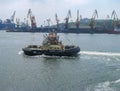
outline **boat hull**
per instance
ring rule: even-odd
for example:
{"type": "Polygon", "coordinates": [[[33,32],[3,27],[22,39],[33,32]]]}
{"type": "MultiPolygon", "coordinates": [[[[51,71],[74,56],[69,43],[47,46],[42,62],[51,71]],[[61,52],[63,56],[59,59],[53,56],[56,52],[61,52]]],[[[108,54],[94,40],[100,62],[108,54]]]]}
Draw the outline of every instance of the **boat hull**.
{"type": "Polygon", "coordinates": [[[79,51],[80,53],[80,48],[76,46],[76,47],[68,49],[62,50],[45,50],[30,48],[23,48],[24,54],[30,56],[41,55],[54,56],[74,56],[78,54],[79,51]]]}
{"type": "Polygon", "coordinates": [[[44,52],[44,55],[53,56],[74,56],[78,54],[79,51],[80,53],[80,48],[78,47],[75,48],[63,50],[49,50],[44,52]]]}
{"type": "Polygon", "coordinates": [[[43,51],[42,50],[38,50],[29,48],[24,48],[21,50],[23,50],[25,55],[33,56],[38,55],[42,55],[43,53],[43,51]]]}

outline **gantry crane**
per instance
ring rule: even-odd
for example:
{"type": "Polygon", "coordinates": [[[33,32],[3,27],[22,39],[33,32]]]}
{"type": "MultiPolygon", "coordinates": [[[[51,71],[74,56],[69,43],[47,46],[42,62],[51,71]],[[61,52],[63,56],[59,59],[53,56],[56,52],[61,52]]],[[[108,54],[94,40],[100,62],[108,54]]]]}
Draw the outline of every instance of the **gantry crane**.
{"type": "Polygon", "coordinates": [[[79,10],[77,10],[77,16],[76,23],[76,27],[79,28],[80,23],[79,19],[80,21],[79,16],[79,10]]]}
{"type": "Polygon", "coordinates": [[[59,20],[57,14],[55,14],[55,18],[57,27],[58,30],[59,28],[59,20]]]}
{"type": "Polygon", "coordinates": [[[51,18],[47,19],[48,27],[50,27],[50,25],[51,19],[49,19],[51,18]]]}
{"type": "Polygon", "coordinates": [[[17,18],[16,19],[17,28],[19,28],[20,24],[20,20],[21,19],[17,18]]]}
{"type": "Polygon", "coordinates": [[[114,9],[111,15],[112,20],[113,18],[113,27],[118,26],[120,26],[120,22],[118,18],[117,14],[115,10],[114,9]]]}
{"type": "Polygon", "coordinates": [[[32,28],[36,28],[36,22],[35,17],[32,13],[31,9],[28,10],[27,18],[31,17],[30,18],[32,28]]]}
{"type": "Polygon", "coordinates": [[[12,23],[14,23],[14,19],[15,17],[16,11],[14,11],[12,17],[11,15],[11,19],[10,19],[12,23]]]}
{"type": "Polygon", "coordinates": [[[90,25],[91,29],[93,29],[95,25],[95,19],[98,18],[98,14],[97,10],[95,10],[90,21],[90,25]]]}
{"type": "Polygon", "coordinates": [[[71,18],[71,12],[72,11],[68,10],[68,13],[65,19],[65,28],[68,29],[69,18],[71,18]]]}
{"type": "Polygon", "coordinates": [[[104,19],[102,24],[104,29],[106,29],[108,25],[108,21],[110,17],[108,14],[106,17],[106,19],[104,19]]]}
{"type": "Polygon", "coordinates": [[[117,21],[118,19],[118,17],[115,10],[114,9],[111,15],[111,18],[113,18],[113,20],[117,21]]]}

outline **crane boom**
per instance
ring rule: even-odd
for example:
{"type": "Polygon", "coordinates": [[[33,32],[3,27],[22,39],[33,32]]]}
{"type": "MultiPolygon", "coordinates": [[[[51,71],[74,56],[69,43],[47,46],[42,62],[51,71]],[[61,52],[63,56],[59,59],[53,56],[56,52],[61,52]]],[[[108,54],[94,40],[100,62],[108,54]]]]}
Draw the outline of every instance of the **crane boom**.
{"type": "Polygon", "coordinates": [[[117,14],[115,10],[114,9],[111,15],[111,18],[113,18],[113,27],[118,26],[120,26],[120,22],[118,18],[117,14]]]}
{"type": "Polygon", "coordinates": [[[71,10],[68,10],[68,12],[67,17],[71,18],[72,17],[71,12],[71,10]]]}
{"type": "Polygon", "coordinates": [[[55,18],[57,25],[57,30],[59,27],[59,20],[57,14],[55,14],[55,18]]]}
{"type": "Polygon", "coordinates": [[[92,17],[94,20],[97,16],[98,19],[98,14],[97,10],[95,10],[92,17]]]}
{"type": "Polygon", "coordinates": [[[48,26],[50,26],[50,23],[51,19],[47,19],[48,26]]]}
{"type": "Polygon", "coordinates": [[[95,19],[98,18],[98,13],[96,9],[95,10],[90,21],[90,26],[93,30],[93,28],[95,25],[95,19]]]}
{"type": "Polygon", "coordinates": [[[36,22],[35,17],[32,13],[31,9],[28,10],[27,18],[30,17],[31,24],[32,28],[36,28],[36,22]]]}
{"type": "Polygon", "coordinates": [[[79,10],[77,10],[77,16],[76,23],[76,27],[79,28],[80,21],[79,20],[79,10]]]}
{"type": "Polygon", "coordinates": [[[16,19],[17,28],[19,28],[20,24],[20,20],[21,19],[17,18],[16,19]]]}
{"type": "Polygon", "coordinates": [[[69,18],[73,17],[71,15],[71,11],[69,9],[68,12],[66,19],[65,17],[65,28],[67,29],[68,28],[69,18]]]}
{"type": "Polygon", "coordinates": [[[14,20],[16,12],[17,11],[14,11],[12,17],[11,15],[11,20],[14,24],[14,20]]]}
{"type": "Polygon", "coordinates": [[[114,20],[118,20],[118,17],[115,10],[113,10],[111,17],[112,19],[112,16],[114,20]]]}

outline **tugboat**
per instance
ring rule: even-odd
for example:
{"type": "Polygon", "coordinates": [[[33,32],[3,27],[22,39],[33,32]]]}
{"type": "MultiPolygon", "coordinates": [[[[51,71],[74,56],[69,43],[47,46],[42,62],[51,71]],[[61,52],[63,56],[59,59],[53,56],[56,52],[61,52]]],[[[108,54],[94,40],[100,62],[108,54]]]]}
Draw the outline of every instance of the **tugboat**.
{"type": "Polygon", "coordinates": [[[55,31],[53,31],[48,34],[44,35],[44,39],[42,45],[29,45],[26,47],[21,50],[23,50],[25,55],[31,56],[40,55],[55,56],[74,56],[78,54],[79,51],[80,53],[80,48],[79,46],[71,45],[63,45],[61,41],[59,41],[59,37],[55,31]]]}

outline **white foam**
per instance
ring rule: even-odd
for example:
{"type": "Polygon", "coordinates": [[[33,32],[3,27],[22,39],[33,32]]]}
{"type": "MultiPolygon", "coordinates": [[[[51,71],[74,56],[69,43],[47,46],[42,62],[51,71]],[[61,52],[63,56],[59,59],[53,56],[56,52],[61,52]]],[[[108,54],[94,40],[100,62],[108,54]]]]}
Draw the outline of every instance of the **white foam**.
{"type": "MultiPolygon", "coordinates": [[[[69,57],[71,56],[49,56],[42,54],[44,55],[39,55],[31,56],[25,55],[26,57],[37,58],[64,58],[62,59],[69,58],[77,58],[73,56],[69,57]]],[[[19,55],[23,54],[24,52],[23,51],[19,51],[18,54],[19,55]]]]}
{"type": "Polygon", "coordinates": [[[111,82],[113,83],[120,83],[120,79],[117,80],[113,81],[111,82]]]}
{"type": "Polygon", "coordinates": [[[66,56],[52,56],[42,55],[43,58],[64,58],[62,59],[69,58],[76,58],[73,56],[74,57],[66,56]]]}
{"type": "Polygon", "coordinates": [[[116,53],[108,52],[103,52],[91,51],[81,51],[80,54],[93,55],[95,55],[100,56],[98,55],[103,56],[120,56],[120,53],[116,53]]]}
{"type": "Polygon", "coordinates": [[[23,54],[23,51],[19,51],[18,53],[19,55],[23,54]]]}
{"type": "Polygon", "coordinates": [[[110,87],[110,84],[112,84],[108,81],[104,81],[106,82],[100,83],[96,86],[95,85],[94,91],[116,91],[114,89],[110,87]]]}
{"type": "MultiPolygon", "coordinates": [[[[82,51],[77,54],[90,55],[105,56],[120,56],[120,53],[116,53],[108,52],[103,52],[91,51],[82,51]]],[[[19,51],[18,53],[19,55],[23,54],[23,51],[19,51]]],[[[52,57],[50,56],[48,56],[42,55],[42,57],[52,57]]],[[[54,57],[56,57],[56,56],[52,56],[54,57]]],[[[57,57],[58,57],[59,56],[57,56],[57,57]]],[[[64,57],[64,56],[63,55],[63,57],[64,57]]],[[[62,58],[62,57],[61,56],[61,58],[62,58]]]]}

